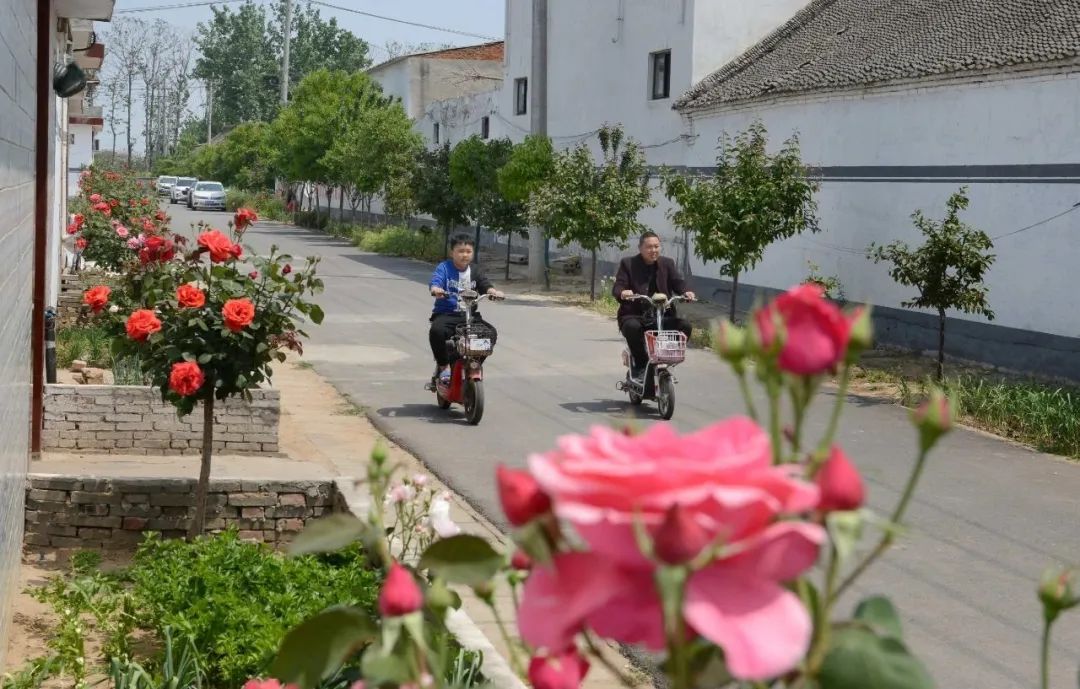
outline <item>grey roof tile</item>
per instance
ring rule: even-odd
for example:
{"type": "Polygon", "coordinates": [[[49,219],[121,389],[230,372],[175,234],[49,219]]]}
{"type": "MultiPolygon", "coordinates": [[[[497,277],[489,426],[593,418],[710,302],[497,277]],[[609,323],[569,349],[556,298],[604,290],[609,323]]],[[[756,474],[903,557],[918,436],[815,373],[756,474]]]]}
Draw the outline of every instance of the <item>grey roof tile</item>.
{"type": "Polygon", "coordinates": [[[1065,60],[1080,57],[1080,0],[813,0],[798,14],[745,53],[701,81],[675,103],[675,110],[688,110],[723,103],[744,101],[761,97],[847,87],[869,86],[895,81],[1065,60]]]}

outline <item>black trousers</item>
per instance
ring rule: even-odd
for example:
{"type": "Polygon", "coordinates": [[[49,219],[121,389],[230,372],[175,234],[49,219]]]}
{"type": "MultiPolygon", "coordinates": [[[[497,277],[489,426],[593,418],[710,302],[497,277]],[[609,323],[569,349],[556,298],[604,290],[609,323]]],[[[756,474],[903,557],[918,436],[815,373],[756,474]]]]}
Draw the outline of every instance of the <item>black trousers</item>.
{"type": "MultiPolygon", "coordinates": [[[[465,315],[461,313],[433,313],[430,319],[429,341],[433,357],[440,367],[449,365],[451,361],[446,342],[454,336],[456,327],[465,323],[465,315]]],[[[481,318],[479,312],[473,315],[473,323],[480,322],[490,329],[492,336],[492,345],[497,338],[496,328],[481,318]]]]}
{"type": "MultiPolygon", "coordinates": [[[[656,325],[655,320],[650,318],[646,319],[640,316],[628,316],[623,319],[620,330],[626,340],[632,356],[634,367],[639,369],[645,366],[648,360],[648,356],[645,344],[644,333],[648,330],[655,329],[656,325]]],[[[692,326],[687,320],[675,317],[665,317],[663,322],[665,330],[677,330],[683,332],[689,340],[692,330],[692,326]]]]}

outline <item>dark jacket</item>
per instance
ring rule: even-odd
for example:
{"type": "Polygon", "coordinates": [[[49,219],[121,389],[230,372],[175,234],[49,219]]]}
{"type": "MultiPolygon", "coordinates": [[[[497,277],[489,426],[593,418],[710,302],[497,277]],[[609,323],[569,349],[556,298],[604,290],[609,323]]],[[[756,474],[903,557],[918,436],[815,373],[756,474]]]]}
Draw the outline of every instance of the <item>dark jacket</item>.
{"type": "MultiPolygon", "coordinates": [[[[612,290],[613,297],[618,300],[622,291],[629,289],[638,294],[649,296],[650,277],[648,267],[643,258],[639,254],[621,259],[612,290]]],[[[673,259],[661,255],[657,263],[656,283],[659,292],[672,296],[681,295],[687,290],[687,286],[673,259]]],[[[651,314],[651,308],[639,300],[631,302],[621,302],[617,315],[620,328],[626,316],[637,316],[647,313],[651,314]]],[[[668,313],[672,316],[676,316],[674,305],[668,313]]]]}

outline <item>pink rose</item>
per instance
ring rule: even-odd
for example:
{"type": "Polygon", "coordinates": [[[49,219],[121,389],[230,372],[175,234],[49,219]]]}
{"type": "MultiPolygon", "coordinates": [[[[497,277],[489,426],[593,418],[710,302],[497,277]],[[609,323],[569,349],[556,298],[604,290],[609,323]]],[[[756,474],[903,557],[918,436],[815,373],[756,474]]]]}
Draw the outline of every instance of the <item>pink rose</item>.
{"type": "Polygon", "coordinates": [[[115,229],[117,235],[121,238],[127,238],[129,235],[129,230],[122,225],[118,225],[115,229]]]}
{"type": "Polygon", "coordinates": [[[856,510],[863,505],[865,498],[865,489],[861,476],[844,451],[838,446],[834,446],[828,458],[821,467],[816,477],[816,482],[820,491],[820,502],[818,508],[823,512],[856,510]]]}
{"type": "Polygon", "coordinates": [[[769,347],[776,339],[776,318],[782,323],[785,331],[784,342],[779,357],[779,365],[782,370],[799,375],[812,375],[824,373],[835,369],[845,356],[851,332],[851,322],[837,306],[824,298],[824,288],[815,284],[803,284],[784,293],[756,313],[756,323],[764,346],[769,347]]]}
{"type": "Polygon", "coordinates": [[[660,599],[654,578],[657,565],[639,552],[633,526],[637,519],[654,537],[667,519],[666,533],[683,533],[695,540],[679,556],[699,548],[704,539],[726,544],[719,557],[689,576],[683,610],[686,622],[702,636],[723,648],[730,672],[738,679],[754,680],[775,677],[795,667],[808,649],[812,628],[810,617],[798,597],[782,586],[814,565],[825,533],[819,525],[780,518],[813,510],[818,504],[818,488],[796,478],[792,467],[774,467],[767,433],[748,418],[737,417],[684,436],[662,423],[639,435],[627,436],[611,428],[595,427],[589,436],[561,437],[558,450],[529,457],[530,471],[552,502],[554,514],[568,523],[587,545],[589,551],[557,554],[550,566],[536,566],[526,584],[518,621],[523,638],[532,646],[557,651],[567,648],[583,626],[616,641],[662,649],[665,642],[660,599]],[[693,519],[697,528],[671,527],[669,509],[678,504],[678,520],[693,519]]]}
{"type": "Polygon", "coordinates": [[[140,237],[130,237],[127,242],[127,245],[129,249],[135,250],[140,249],[142,245],[140,241],[140,237]]]}

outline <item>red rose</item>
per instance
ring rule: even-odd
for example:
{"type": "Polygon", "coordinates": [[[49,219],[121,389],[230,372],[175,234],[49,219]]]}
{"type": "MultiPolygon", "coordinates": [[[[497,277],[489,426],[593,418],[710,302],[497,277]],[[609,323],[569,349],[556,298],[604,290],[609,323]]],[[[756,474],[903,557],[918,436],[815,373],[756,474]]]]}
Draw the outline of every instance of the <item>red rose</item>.
{"type": "Polygon", "coordinates": [[[132,208],[136,207],[137,203],[138,202],[134,199],[130,199],[129,202],[129,207],[133,207],[132,208]]]}
{"type": "Polygon", "coordinates": [[[423,604],[423,594],[412,575],[407,569],[395,562],[391,567],[384,582],[378,598],[379,611],[384,618],[398,617],[410,614],[420,609],[423,604]]]}
{"type": "Polygon", "coordinates": [[[199,246],[210,253],[211,261],[215,263],[219,263],[224,262],[234,257],[233,250],[234,244],[227,236],[217,230],[210,230],[199,235],[197,242],[199,246]]]}
{"type": "Polygon", "coordinates": [[[81,237],[75,240],[75,246],[78,250],[82,250],[86,249],[88,245],[88,241],[84,238],[81,237]]]}
{"type": "Polygon", "coordinates": [[[534,519],[551,511],[551,500],[528,471],[512,469],[499,465],[496,470],[499,497],[508,521],[514,526],[523,526],[534,519]]]}
{"type": "Polygon", "coordinates": [[[234,222],[237,232],[243,232],[248,227],[258,221],[258,215],[251,209],[247,208],[239,208],[234,215],[234,222]]]}
{"type": "Polygon", "coordinates": [[[255,313],[255,308],[251,301],[246,298],[239,299],[229,299],[223,306],[222,313],[226,327],[233,332],[239,332],[253,321],[255,313]]]}
{"type": "Polygon", "coordinates": [[[164,222],[166,219],[166,213],[162,210],[158,210],[155,214],[155,218],[159,221],[164,222]]]}
{"type": "Polygon", "coordinates": [[[98,285],[84,292],[83,302],[88,305],[95,314],[99,313],[107,306],[111,289],[104,285],[98,285]]]}
{"type": "Polygon", "coordinates": [[[169,388],[180,395],[185,397],[195,395],[203,385],[205,381],[205,376],[197,363],[188,361],[173,364],[169,378],[169,388]]]}
{"type": "Polygon", "coordinates": [[[142,225],[144,232],[148,233],[152,233],[156,231],[156,226],[148,219],[144,218],[142,221],[142,225]]]}
{"type": "Polygon", "coordinates": [[[292,272],[292,268],[290,264],[286,264],[282,269],[282,274],[284,275],[288,275],[292,272]]]}
{"type": "Polygon", "coordinates": [[[67,226],[66,231],[68,235],[75,235],[79,231],[79,227],[74,221],[67,226]]]}
{"type": "Polygon", "coordinates": [[[824,289],[815,284],[803,284],[781,295],[756,314],[756,322],[761,338],[762,345],[767,348],[774,343],[776,336],[776,318],[783,325],[785,332],[784,344],[779,354],[779,367],[785,371],[798,375],[810,375],[819,374],[835,369],[845,356],[850,336],[851,322],[837,306],[824,298],[824,289]]]}
{"type": "Polygon", "coordinates": [[[81,228],[85,222],[85,216],[80,213],[75,213],[73,220],[74,224],[81,228]]]}
{"type": "Polygon", "coordinates": [[[89,197],[89,201],[96,204],[102,200],[102,198],[100,194],[94,193],[89,197]]]}
{"type": "Polygon", "coordinates": [[[230,248],[230,253],[234,259],[239,259],[242,257],[243,251],[243,247],[239,244],[235,244],[230,248]]]}
{"type": "Polygon", "coordinates": [[[252,271],[247,275],[250,279],[254,280],[258,278],[258,272],[256,271],[252,271]]]}
{"type": "Polygon", "coordinates": [[[107,217],[111,216],[111,209],[109,205],[104,202],[100,202],[93,205],[92,208],[97,211],[101,213],[107,217]]]}
{"type": "Polygon", "coordinates": [[[177,298],[180,305],[187,308],[201,308],[205,303],[206,298],[204,292],[195,286],[190,284],[181,285],[177,290],[177,298]]]}
{"type": "Polygon", "coordinates": [[[528,671],[529,684],[536,689],[577,689],[582,686],[590,665],[587,659],[582,656],[575,648],[570,648],[557,654],[545,656],[534,656],[530,661],[528,671]]]}
{"type": "Polygon", "coordinates": [[[145,207],[150,205],[150,199],[145,197],[141,199],[141,205],[145,207]]]}
{"type": "Polygon", "coordinates": [[[141,309],[133,312],[126,322],[125,329],[129,337],[134,340],[140,342],[145,342],[151,335],[160,331],[162,326],[160,321],[156,316],[153,311],[146,309],[141,309]]]}
{"type": "Polygon", "coordinates": [[[162,262],[171,260],[175,255],[175,246],[172,240],[166,239],[156,235],[147,236],[144,245],[139,253],[139,257],[142,264],[145,265],[151,262],[162,262]]]}
{"type": "Polygon", "coordinates": [[[119,201],[116,199],[111,199],[109,202],[110,207],[115,208],[119,206],[119,201]]]}

